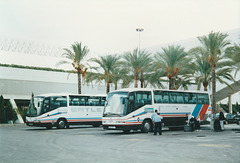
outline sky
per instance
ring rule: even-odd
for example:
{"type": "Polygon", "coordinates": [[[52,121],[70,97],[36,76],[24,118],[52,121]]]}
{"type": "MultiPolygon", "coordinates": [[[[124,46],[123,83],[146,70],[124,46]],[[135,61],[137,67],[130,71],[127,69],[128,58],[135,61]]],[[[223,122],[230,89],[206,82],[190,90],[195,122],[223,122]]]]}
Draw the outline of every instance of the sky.
{"type": "MultiPolygon", "coordinates": [[[[90,49],[89,58],[111,54],[121,54],[127,51],[132,51],[139,46],[139,40],[142,49],[164,45],[209,34],[211,31],[218,32],[223,32],[236,29],[240,30],[240,0],[0,0],[0,39],[5,38],[30,42],[36,42],[69,48],[75,42],[81,42],[90,49]],[[136,27],[145,29],[140,33],[136,31],[136,27]]],[[[6,52],[0,51],[0,63],[48,67],[56,68],[57,59],[53,57],[41,56],[22,54],[15,54],[11,52],[6,52]]],[[[72,66],[63,69],[72,69],[72,66]]]]}
{"type": "Polygon", "coordinates": [[[117,54],[132,50],[138,47],[140,37],[140,48],[142,49],[162,44],[174,42],[199,36],[205,35],[212,31],[219,32],[240,28],[240,0],[0,0],[0,37],[17,39],[31,41],[37,41],[49,44],[59,45],[68,48],[75,42],[81,42],[90,49],[90,54],[94,56],[112,54],[117,54]],[[143,28],[144,32],[138,33],[135,28],[143,28]]]}

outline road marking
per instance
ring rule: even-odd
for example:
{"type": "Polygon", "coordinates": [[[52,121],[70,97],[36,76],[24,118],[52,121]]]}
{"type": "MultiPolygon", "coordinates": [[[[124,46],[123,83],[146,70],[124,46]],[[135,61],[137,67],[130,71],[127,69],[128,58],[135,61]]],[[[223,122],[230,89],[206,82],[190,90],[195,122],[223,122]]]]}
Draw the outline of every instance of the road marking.
{"type": "Polygon", "coordinates": [[[228,148],[233,147],[231,145],[227,145],[213,144],[199,144],[196,146],[201,146],[210,147],[223,148],[228,148]]]}
{"type": "Polygon", "coordinates": [[[81,134],[79,136],[84,137],[95,136],[93,135],[87,135],[81,134]]]}
{"type": "Polygon", "coordinates": [[[47,132],[43,131],[39,133],[43,134],[51,134],[51,132],[47,132]]]}
{"type": "Polygon", "coordinates": [[[131,138],[133,139],[128,139],[126,140],[137,141],[148,141],[145,139],[141,139],[131,138]]]}

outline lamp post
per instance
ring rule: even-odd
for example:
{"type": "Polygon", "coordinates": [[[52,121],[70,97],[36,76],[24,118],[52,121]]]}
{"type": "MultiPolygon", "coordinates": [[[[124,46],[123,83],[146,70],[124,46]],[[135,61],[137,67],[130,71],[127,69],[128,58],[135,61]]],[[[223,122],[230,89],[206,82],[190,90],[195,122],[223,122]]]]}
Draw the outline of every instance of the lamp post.
{"type": "Polygon", "coordinates": [[[139,50],[139,55],[140,53],[140,33],[145,30],[142,28],[137,28],[136,31],[139,32],[139,48],[138,46],[139,50]]]}

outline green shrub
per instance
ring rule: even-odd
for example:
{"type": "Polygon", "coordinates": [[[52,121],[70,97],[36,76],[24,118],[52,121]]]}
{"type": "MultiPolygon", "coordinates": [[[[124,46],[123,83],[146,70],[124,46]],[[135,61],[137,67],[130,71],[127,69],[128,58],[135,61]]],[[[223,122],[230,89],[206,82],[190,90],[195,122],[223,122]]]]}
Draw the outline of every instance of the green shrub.
{"type": "Polygon", "coordinates": [[[0,123],[6,123],[11,120],[14,122],[17,120],[17,112],[16,114],[15,110],[13,110],[9,102],[10,101],[5,102],[3,97],[1,94],[0,101],[0,123]]]}
{"type": "MultiPolygon", "coordinates": [[[[240,106],[237,101],[236,104],[232,104],[232,112],[233,114],[237,114],[237,112],[240,112],[240,106]]],[[[229,113],[229,108],[228,104],[220,104],[221,107],[228,113],[229,113]]]]}
{"type": "Polygon", "coordinates": [[[8,108],[8,113],[7,111],[8,115],[8,121],[12,120],[14,122],[18,119],[16,111],[11,108],[8,108]]]}
{"type": "Polygon", "coordinates": [[[0,123],[4,123],[4,113],[5,115],[4,110],[4,99],[2,95],[1,94],[0,101],[0,123]]]}
{"type": "Polygon", "coordinates": [[[60,69],[56,69],[45,67],[41,67],[27,66],[20,65],[10,64],[4,64],[0,63],[0,66],[5,67],[19,68],[26,69],[39,70],[48,71],[63,72],[72,73],[72,71],[68,71],[60,69]]]}

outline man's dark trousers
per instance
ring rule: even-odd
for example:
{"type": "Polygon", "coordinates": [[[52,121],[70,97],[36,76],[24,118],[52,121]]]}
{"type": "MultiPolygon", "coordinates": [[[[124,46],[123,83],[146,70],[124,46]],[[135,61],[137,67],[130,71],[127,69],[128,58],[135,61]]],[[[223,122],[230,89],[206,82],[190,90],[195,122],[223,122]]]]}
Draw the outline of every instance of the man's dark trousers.
{"type": "Polygon", "coordinates": [[[160,136],[161,134],[162,136],[162,122],[155,122],[154,135],[158,134],[157,133],[158,130],[160,136]]]}

